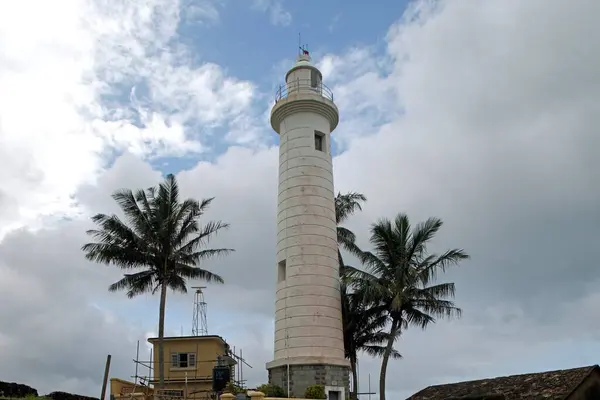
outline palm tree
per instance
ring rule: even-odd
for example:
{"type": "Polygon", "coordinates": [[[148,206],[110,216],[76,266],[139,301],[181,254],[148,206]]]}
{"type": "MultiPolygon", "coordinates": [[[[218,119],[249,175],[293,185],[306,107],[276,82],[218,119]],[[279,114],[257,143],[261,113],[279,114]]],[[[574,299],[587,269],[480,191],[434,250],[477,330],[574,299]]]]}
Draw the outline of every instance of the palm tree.
{"type": "MultiPolygon", "coordinates": [[[[344,339],[345,357],[350,361],[353,383],[350,398],[354,400],[358,399],[358,354],[362,351],[373,357],[381,357],[385,352],[387,346],[381,345],[387,342],[388,333],[383,330],[387,324],[388,319],[382,306],[375,306],[366,301],[361,295],[359,287],[351,292],[346,289],[342,289],[342,312],[344,327],[344,339]]],[[[390,357],[395,358],[401,358],[401,354],[393,348],[390,357]]],[[[353,267],[347,266],[348,272],[353,267]]]]}
{"type": "Polygon", "coordinates": [[[208,242],[219,230],[227,228],[228,224],[218,221],[208,222],[201,227],[199,220],[214,198],[205,199],[200,202],[194,199],[179,200],[179,190],[175,177],[170,174],[158,187],[134,192],[124,189],[117,191],[112,196],[124,213],[125,222],[115,215],[96,214],[91,219],[99,228],[87,231],[97,242],[85,244],[82,248],[88,260],[109,265],[114,265],[126,271],[139,270],[138,272],[125,273],[123,278],[109,286],[109,291],[126,290],[129,298],[145,293],[160,293],[158,341],[159,389],[164,389],[164,334],[165,310],[167,289],[187,293],[187,279],[199,279],[209,282],[224,283],[220,276],[198,266],[204,260],[233,251],[232,249],[206,249],[208,242]]]}
{"type": "Polygon", "coordinates": [[[374,252],[365,252],[359,257],[366,268],[366,273],[356,270],[352,270],[352,275],[358,282],[365,296],[375,303],[384,307],[389,321],[391,325],[385,350],[383,354],[380,375],[380,399],[385,400],[385,382],[388,362],[392,352],[394,342],[409,325],[418,326],[424,329],[440,317],[460,317],[461,311],[449,298],[454,298],[455,283],[434,283],[438,272],[444,272],[447,267],[458,264],[470,257],[461,249],[450,249],[439,255],[427,253],[427,245],[444,223],[439,218],[430,218],[412,228],[407,215],[399,213],[393,222],[388,219],[382,219],[372,225],[370,241],[374,248],[374,252]]]}
{"type": "MultiPolygon", "coordinates": [[[[355,243],[356,237],[354,233],[341,225],[351,215],[358,210],[362,210],[362,203],[366,202],[366,195],[354,192],[350,192],[343,195],[339,192],[335,199],[338,246],[338,254],[340,266],[342,314],[344,327],[344,338],[345,356],[350,362],[353,381],[353,390],[350,394],[352,399],[358,399],[358,353],[363,351],[372,356],[383,356],[386,347],[381,345],[387,341],[387,333],[383,331],[387,321],[387,316],[381,307],[371,307],[359,293],[360,288],[355,287],[352,278],[346,271],[353,271],[354,267],[344,265],[340,247],[355,255],[363,253],[355,243]]],[[[399,359],[400,355],[396,350],[392,350],[389,356],[399,359]]]]}

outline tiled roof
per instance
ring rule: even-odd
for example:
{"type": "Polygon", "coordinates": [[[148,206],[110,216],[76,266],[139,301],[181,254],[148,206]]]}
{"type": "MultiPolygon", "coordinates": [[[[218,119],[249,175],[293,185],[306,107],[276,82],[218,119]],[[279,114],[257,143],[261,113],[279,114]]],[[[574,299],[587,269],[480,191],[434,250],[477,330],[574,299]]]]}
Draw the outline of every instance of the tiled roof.
{"type": "Polygon", "coordinates": [[[411,396],[408,400],[521,400],[532,400],[536,399],[553,400],[563,400],[575,390],[598,366],[594,365],[585,367],[528,374],[516,375],[442,385],[430,386],[411,396]]]}

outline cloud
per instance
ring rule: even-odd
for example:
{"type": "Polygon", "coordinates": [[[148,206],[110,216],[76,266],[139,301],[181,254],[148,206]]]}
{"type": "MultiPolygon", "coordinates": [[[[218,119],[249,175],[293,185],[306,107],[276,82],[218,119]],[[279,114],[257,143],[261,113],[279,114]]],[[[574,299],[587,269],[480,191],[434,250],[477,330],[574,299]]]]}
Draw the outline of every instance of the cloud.
{"type": "Polygon", "coordinates": [[[222,6],[222,1],[220,0],[197,1],[191,0],[184,0],[181,5],[181,9],[183,13],[183,18],[186,22],[197,23],[203,25],[213,26],[220,23],[220,15],[219,6],[222,6]]]}
{"type": "Polygon", "coordinates": [[[339,146],[340,151],[346,151],[352,140],[375,132],[377,128],[396,119],[401,113],[403,108],[399,107],[398,95],[395,91],[388,71],[392,66],[390,57],[386,55],[382,57],[378,54],[378,49],[374,47],[352,47],[343,54],[339,55],[325,54],[316,64],[323,74],[323,80],[333,93],[334,100],[340,109],[342,121],[334,136],[335,143],[339,146]]]}
{"type": "MultiPolygon", "coordinates": [[[[79,185],[91,183],[106,166],[106,158],[115,152],[129,151],[142,157],[151,157],[197,153],[205,150],[204,139],[213,129],[250,112],[254,88],[251,83],[228,77],[218,66],[208,63],[198,64],[186,48],[175,40],[180,17],[180,3],[162,0],[122,2],[110,0],[102,2],[70,0],[60,10],[44,2],[31,0],[0,6],[0,83],[4,89],[0,95],[0,156],[5,167],[0,173],[4,203],[19,206],[3,220],[0,236],[19,226],[40,224],[39,218],[59,214],[73,215],[73,195],[79,185]]],[[[198,7],[210,4],[197,2],[198,7]]]]}
{"type": "Polygon", "coordinates": [[[334,16],[331,20],[330,25],[329,23],[328,30],[329,32],[333,32],[337,25],[339,24],[342,13],[339,13],[335,15],[334,16]]]}
{"type": "MultiPolygon", "coordinates": [[[[598,2],[578,0],[574,4],[508,1],[463,5],[457,2],[418,1],[388,30],[385,46],[350,47],[344,53],[327,55],[320,60],[326,84],[332,87],[342,118],[334,136],[344,152],[335,158],[336,191],[358,190],[370,198],[365,209],[348,222],[363,247],[368,247],[368,225],[377,218],[405,210],[415,222],[435,214],[446,222],[432,248],[465,247],[473,259],[443,277],[456,283],[464,318],[453,322],[441,321],[424,332],[410,328],[396,346],[405,358],[391,363],[388,372],[388,398],[402,398],[430,384],[506,374],[590,364],[599,344],[595,305],[597,301],[600,188],[593,174],[600,166],[595,150],[600,144],[596,130],[600,89],[595,71],[600,69],[600,45],[591,39],[600,14],[598,2]]],[[[94,34],[78,35],[77,17],[86,7],[74,1],[72,19],[64,19],[52,42],[66,44],[47,57],[48,71],[25,49],[43,48],[44,35],[34,36],[21,48],[11,32],[33,35],[32,31],[0,22],[0,80],[24,89],[22,98],[0,95],[0,151],[7,164],[1,173],[0,220],[11,232],[0,245],[0,360],[15,360],[14,349],[36,341],[23,368],[0,362],[0,378],[27,382],[41,390],[57,390],[55,381],[83,394],[97,395],[105,353],[118,354],[111,376],[131,376],[136,340],[156,330],[156,299],[146,295],[134,300],[106,292],[107,285],[119,278],[120,271],[84,262],[80,249],[90,213],[118,211],[108,194],[120,187],[140,188],[159,182],[161,174],[147,163],[149,155],[165,151],[178,154],[184,139],[202,144],[202,138],[185,132],[189,109],[205,110],[197,117],[209,125],[230,125],[257,110],[254,84],[226,76],[218,66],[192,64],[188,52],[174,44],[175,5],[151,3],[149,9],[133,3],[102,14],[106,43],[94,48],[94,34]],[[138,131],[125,135],[93,134],[89,120],[104,126],[124,119],[142,130],[138,108],[164,122],[154,140],[138,131]],[[179,88],[184,80],[162,76],[166,72],[223,84],[206,86],[213,113],[179,88]],[[109,91],[129,93],[135,83],[138,107],[115,107],[108,113],[109,91]],[[80,55],[69,74],[57,73],[66,48],[80,55]],[[40,220],[40,215],[56,215],[74,208],[77,212],[62,220],[40,220]],[[105,151],[127,150],[107,169],[105,151]],[[52,223],[35,232],[13,228],[34,222],[52,223]],[[162,111],[151,106],[172,97],[174,108],[162,111]],[[133,56],[128,60],[115,44],[118,38],[133,56]],[[85,365],[65,362],[84,353],[85,365]],[[239,95],[228,101],[220,98],[231,90],[239,95]],[[137,75],[148,78],[141,83],[128,81],[137,75]],[[36,110],[41,118],[33,118],[24,110],[36,110]]],[[[264,364],[272,355],[277,148],[262,146],[251,148],[233,146],[210,162],[201,162],[178,175],[184,196],[216,197],[206,217],[232,223],[212,244],[235,247],[234,255],[208,262],[205,267],[223,275],[227,284],[208,288],[209,331],[222,335],[243,352],[253,368],[244,373],[250,385],[265,382],[264,364]]],[[[191,296],[169,294],[168,331],[177,333],[190,320],[191,296]]],[[[360,365],[362,390],[370,372],[373,389],[377,386],[379,360],[363,358],[360,365]]]]}
{"type": "Polygon", "coordinates": [[[20,231],[9,234],[0,245],[0,321],[2,321],[0,351],[3,360],[18,360],[18,362],[0,362],[0,375],[4,381],[15,381],[28,384],[45,393],[56,390],[97,395],[106,355],[113,354],[113,366],[111,372],[125,377],[132,375],[129,361],[135,356],[135,340],[142,338],[145,332],[115,317],[112,311],[97,304],[106,294],[106,282],[116,271],[93,269],[82,261],[80,255],[81,233],[88,223],[71,222],[52,230],[46,230],[35,233],[20,231]]]}
{"type": "Polygon", "coordinates": [[[281,0],[254,0],[253,7],[263,12],[268,12],[270,20],[273,25],[280,26],[288,26],[292,21],[292,17],[291,13],[284,8],[282,4],[284,2],[281,0]]]}
{"type": "MultiPolygon", "coordinates": [[[[467,379],[475,376],[527,372],[518,364],[529,356],[528,368],[562,367],[577,358],[592,362],[584,348],[574,349],[570,358],[548,360],[547,353],[556,352],[575,334],[576,327],[588,320],[581,308],[596,291],[585,282],[597,282],[599,277],[593,261],[598,255],[597,227],[600,221],[596,206],[600,193],[592,172],[599,166],[593,150],[600,144],[594,128],[600,90],[592,70],[600,64],[597,44],[583,43],[577,38],[592,34],[597,3],[584,1],[547,10],[547,2],[506,2],[465,7],[451,2],[417,2],[389,32],[386,58],[394,61],[381,80],[382,87],[391,88],[397,99],[397,116],[352,141],[347,151],[336,159],[336,184],[342,188],[357,188],[370,196],[366,210],[351,221],[351,226],[366,246],[365,224],[381,216],[392,217],[396,211],[406,211],[417,221],[436,214],[447,223],[434,247],[465,247],[474,259],[447,277],[458,282],[459,300],[467,315],[485,314],[492,307],[515,302],[522,315],[516,320],[527,326],[528,332],[510,332],[483,347],[500,349],[489,356],[479,350],[484,338],[465,331],[465,348],[456,348],[459,338],[445,335],[447,325],[442,323],[416,343],[409,332],[399,348],[416,352],[391,367],[390,376],[413,376],[406,380],[389,382],[389,390],[404,390],[404,394],[446,379],[467,379]],[[444,357],[433,345],[451,343],[449,372],[439,364],[444,357]],[[568,299],[580,305],[569,310],[554,311],[568,299]],[[550,20],[564,28],[559,35],[546,25],[550,20]],[[552,336],[546,330],[557,332],[548,342],[538,343],[542,337],[552,336]],[[479,366],[485,359],[497,362],[498,366],[479,366]],[[474,357],[473,361],[461,361],[461,357],[474,357]]],[[[344,66],[359,64],[352,52],[331,68],[330,75],[345,74],[344,66]]],[[[380,100],[372,99],[370,105],[382,109],[389,105],[389,92],[379,90],[380,100]]],[[[360,78],[352,80],[357,93],[368,93],[372,83],[359,85],[360,78]]],[[[469,325],[468,320],[450,325],[453,331],[469,325]]],[[[492,322],[484,322],[485,332],[491,333],[492,322]]],[[[382,70],[370,68],[359,77],[382,70]]],[[[373,59],[365,55],[362,60],[368,65],[373,59]]]]}

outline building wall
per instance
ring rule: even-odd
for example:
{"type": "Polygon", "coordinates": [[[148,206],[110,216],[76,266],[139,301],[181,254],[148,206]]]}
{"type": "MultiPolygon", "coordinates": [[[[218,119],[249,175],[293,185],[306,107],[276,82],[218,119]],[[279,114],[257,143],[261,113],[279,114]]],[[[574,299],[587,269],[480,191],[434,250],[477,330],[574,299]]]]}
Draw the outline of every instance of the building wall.
{"type": "Polygon", "coordinates": [[[125,397],[129,398],[131,393],[152,395],[153,389],[147,386],[137,385],[133,382],[128,381],[116,378],[110,378],[110,393],[111,397],[117,399],[121,397],[125,397]]]}
{"type": "MultiPolygon", "coordinates": [[[[165,340],[164,345],[165,375],[165,380],[185,380],[187,371],[187,380],[202,378],[212,379],[212,372],[213,368],[216,364],[217,356],[225,354],[225,345],[220,339],[216,338],[196,338],[169,340],[165,340]],[[171,366],[171,353],[196,353],[196,367],[179,368],[171,366]]],[[[153,354],[154,360],[154,379],[158,380],[158,343],[155,341],[153,354]]]]}
{"type": "Polygon", "coordinates": [[[193,383],[188,385],[186,394],[188,399],[207,399],[212,397],[210,396],[214,393],[212,390],[212,382],[205,382],[203,383],[193,383]]]}
{"type": "Polygon", "coordinates": [[[134,382],[131,382],[116,378],[111,378],[110,381],[110,394],[115,396],[119,396],[121,393],[125,393],[127,391],[131,391],[134,387],[135,386],[134,382]]]}
{"type": "Polygon", "coordinates": [[[187,386],[184,382],[165,382],[165,390],[182,390],[184,398],[189,399],[196,399],[200,400],[209,399],[214,392],[212,390],[212,381],[208,381],[204,382],[188,382],[187,386]]]}

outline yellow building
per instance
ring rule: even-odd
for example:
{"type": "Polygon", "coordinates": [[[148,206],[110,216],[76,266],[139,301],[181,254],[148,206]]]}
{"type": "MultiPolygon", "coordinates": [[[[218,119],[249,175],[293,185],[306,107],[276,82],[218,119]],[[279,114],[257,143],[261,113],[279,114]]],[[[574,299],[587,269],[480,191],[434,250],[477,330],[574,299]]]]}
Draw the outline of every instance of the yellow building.
{"type": "Polygon", "coordinates": [[[132,382],[117,378],[110,378],[110,400],[132,400],[130,399],[139,400],[148,400],[153,398],[153,390],[152,388],[142,384],[132,382]]]}
{"type": "MultiPolygon", "coordinates": [[[[198,400],[215,399],[215,394],[212,389],[213,368],[219,363],[230,367],[232,381],[235,374],[235,361],[229,354],[229,346],[222,337],[216,335],[196,336],[164,337],[164,372],[165,384],[164,391],[153,390],[142,386],[133,387],[133,383],[114,378],[111,381],[111,399],[130,398],[133,391],[135,397],[142,396],[143,391],[146,398],[151,398],[153,394],[163,399],[194,399],[198,400]]],[[[148,342],[153,345],[152,376],[148,383],[156,388],[158,381],[158,338],[149,338],[148,342]]]]}
{"type": "MultiPolygon", "coordinates": [[[[214,335],[194,336],[168,337],[164,338],[165,382],[165,388],[164,397],[194,399],[208,399],[213,398],[212,383],[213,368],[219,363],[230,366],[232,379],[235,375],[234,367],[236,363],[234,359],[229,356],[229,346],[222,337],[214,335]]],[[[158,338],[149,338],[148,340],[153,346],[153,365],[153,376],[149,383],[155,386],[158,382],[158,338]]]]}

